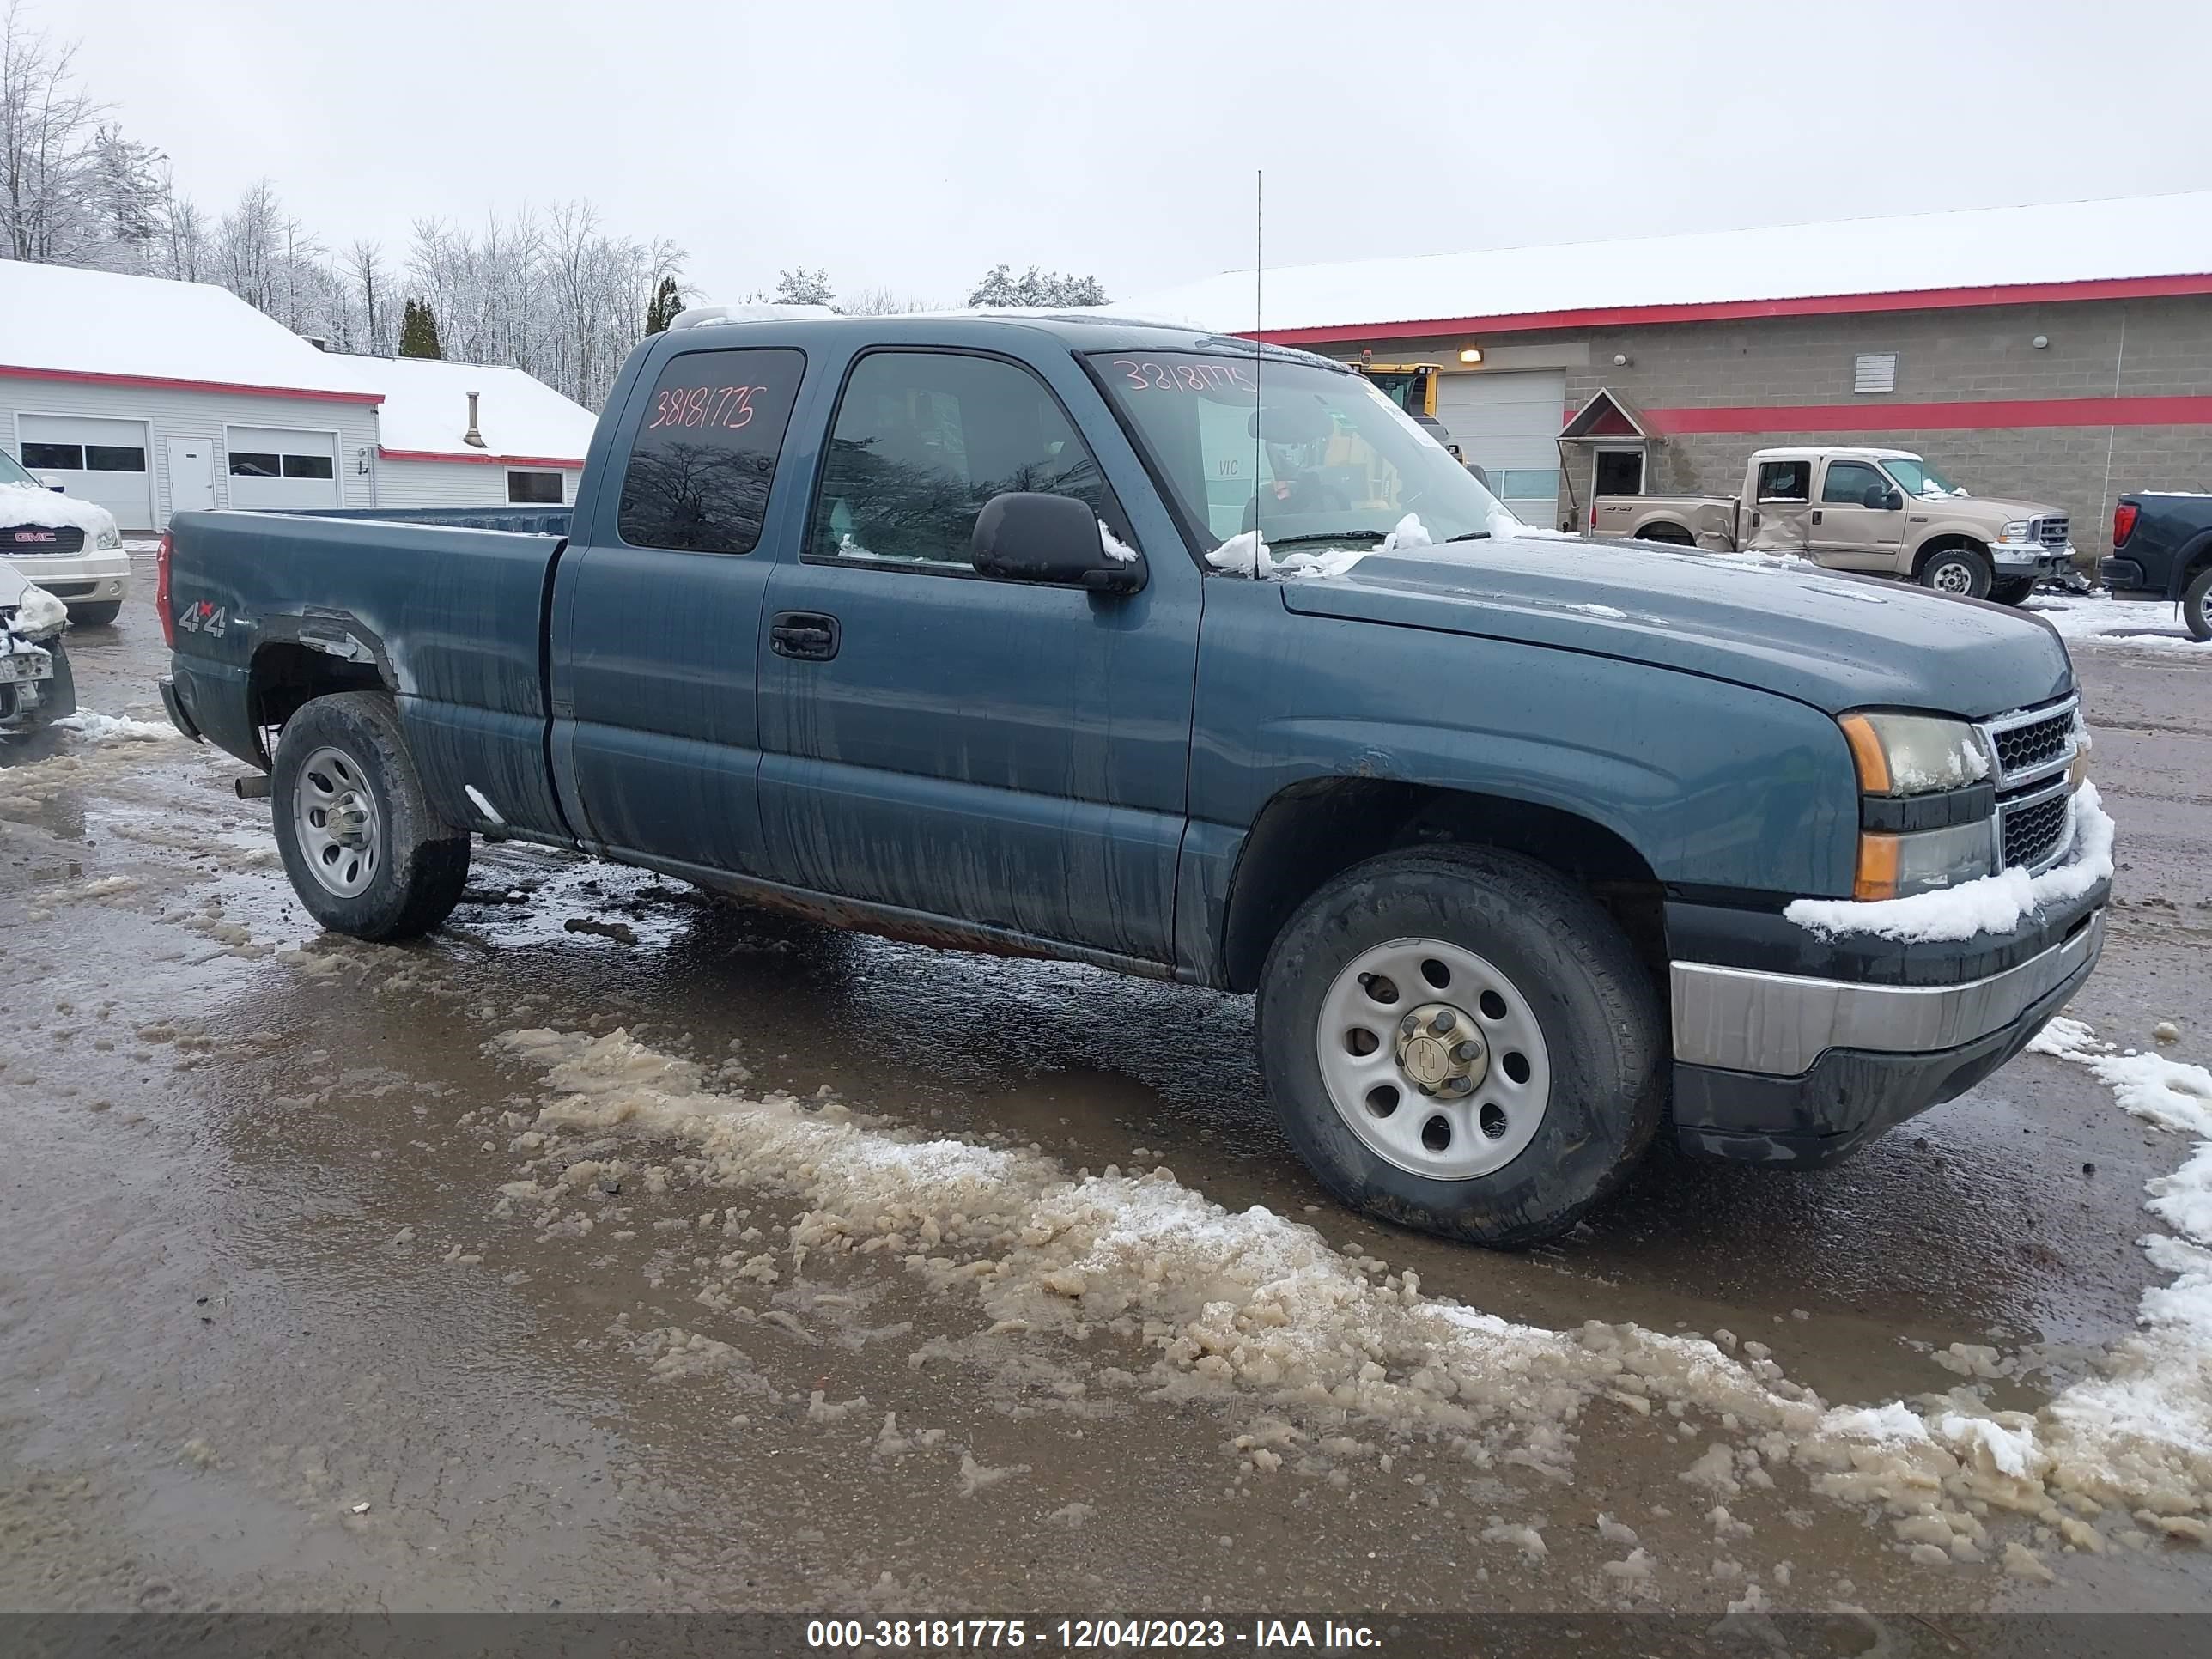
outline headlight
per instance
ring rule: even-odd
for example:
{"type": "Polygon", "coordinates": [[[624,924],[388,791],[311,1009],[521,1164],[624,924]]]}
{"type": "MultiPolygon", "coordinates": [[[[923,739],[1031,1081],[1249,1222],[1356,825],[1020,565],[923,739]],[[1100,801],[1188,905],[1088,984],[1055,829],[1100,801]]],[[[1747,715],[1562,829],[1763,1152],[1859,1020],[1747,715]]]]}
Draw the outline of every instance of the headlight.
{"type": "Polygon", "coordinates": [[[2017,520],[2005,522],[2002,528],[2001,540],[2007,542],[2022,542],[2029,540],[2030,520],[2017,520]]]}
{"type": "Polygon", "coordinates": [[[1847,714],[1839,720],[1856,767],[1862,793],[1884,797],[1902,797],[1964,787],[1987,777],[1990,765],[1978,733],[1966,722],[1936,716],[1878,712],[1847,714]]]}
{"type": "Polygon", "coordinates": [[[1984,785],[1991,767],[1980,735],[1966,722],[1944,717],[1888,712],[1861,712],[1844,715],[1838,720],[1852,755],[1863,805],[1853,893],[1860,900],[1887,899],[1951,885],[1992,873],[1995,857],[1993,792],[1984,785]]]}
{"type": "Polygon", "coordinates": [[[18,637],[33,641],[58,633],[67,623],[67,610],[62,601],[43,588],[32,585],[25,586],[9,629],[18,637]]]}
{"type": "Polygon", "coordinates": [[[112,526],[97,533],[95,543],[96,549],[100,550],[120,550],[124,544],[118,527],[112,526]]]}

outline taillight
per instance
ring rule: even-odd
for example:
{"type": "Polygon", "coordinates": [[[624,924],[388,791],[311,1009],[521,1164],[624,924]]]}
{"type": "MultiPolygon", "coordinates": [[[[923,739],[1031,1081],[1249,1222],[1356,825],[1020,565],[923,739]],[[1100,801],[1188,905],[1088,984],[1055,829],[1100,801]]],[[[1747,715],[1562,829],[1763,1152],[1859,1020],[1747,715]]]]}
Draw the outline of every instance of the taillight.
{"type": "Polygon", "coordinates": [[[166,647],[173,650],[175,626],[171,599],[171,575],[173,552],[173,535],[165,532],[161,538],[157,550],[155,600],[166,647]]]}
{"type": "Polygon", "coordinates": [[[1596,523],[1597,510],[1594,500],[1588,511],[1588,532],[1594,535],[1596,523]]]}
{"type": "Polygon", "coordinates": [[[2124,501],[2116,505],[2113,514],[2112,544],[2116,549],[2124,544],[2130,536],[2139,515],[2139,507],[2136,503],[2124,501]]]}

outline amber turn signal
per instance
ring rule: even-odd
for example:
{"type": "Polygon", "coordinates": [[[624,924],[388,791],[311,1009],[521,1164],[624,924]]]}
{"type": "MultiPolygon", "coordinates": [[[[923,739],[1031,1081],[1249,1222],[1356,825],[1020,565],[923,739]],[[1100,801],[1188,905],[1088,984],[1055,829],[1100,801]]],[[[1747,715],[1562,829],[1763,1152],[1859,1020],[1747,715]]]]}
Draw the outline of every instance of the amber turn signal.
{"type": "Polygon", "coordinates": [[[1860,838],[1853,897],[1861,901],[1889,899],[1899,895],[1900,854],[1899,837],[1893,835],[1863,833],[1860,838]]]}
{"type": "Polygon", "coordinates": [[[1871,795],[1887,795],[1891,792],[1892,780],[1886,750],[1871,721],[1863,713],[1843,715],[1838,721],[1853,757],[1862,793],[1871,795]]]}

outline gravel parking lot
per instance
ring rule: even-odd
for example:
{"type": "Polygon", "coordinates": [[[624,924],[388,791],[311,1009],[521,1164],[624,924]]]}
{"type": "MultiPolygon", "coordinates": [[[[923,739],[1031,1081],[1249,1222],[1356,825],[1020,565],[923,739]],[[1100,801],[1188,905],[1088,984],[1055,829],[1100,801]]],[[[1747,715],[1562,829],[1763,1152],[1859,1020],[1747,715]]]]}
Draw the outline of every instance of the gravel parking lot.
{"type": "Polygon", "coordinates": [[[2129,1048],[2186,1064],[2212,1057],[2204,953],[2212,921],[2212,653],[2083,631],[2073,642],[2096,738],[2094,774],[2123,836],[2108,949],[2055,1054],[2032,1054],[1834,1171],[1784,1176],[1655,1155],[1626,1196],[1563,1243],[1515,1256],[1454,1248],[1370,1225],[1327,1202],[1279,1139],[1251,1065],[1249,1002],[1087,969],[929,951],[738,909],[641,875],[512,846],[480,848],[468,903],[423,945],[380,950],[319,934],[290,897],[258,803],[234,799],[234,763],[158,727],[159,631],[140,602],[115,626],[72,636],[84,728],[7,755],[0,776],[0,935],[8,967],[9,1201],[0,1212],[0,1606],[14,1608],[720,1608],[1374,1613],[1505,1609],[2199,1610],[2212,1590],[2203,1530],[2212,1447],[2172,1449],[2212,1409],[2212,1316],[2204,1254],[2166,1242],[2145,1186],[2188,1162],[2191,1073],[2117,1066],[2129,1048]],[[2083,1413],[2133,1401],[2179,1413],[2162,1450],[2083,1413]],[[2172,1097],[2165,1118],[2122,1108],[2130,1079],[2172,1097]],[[2021,1444],[2074,1449],[2052,1469],[2014,1469],[2021,1444]],[[2145,1292],[2179,1282],[2160,1319],[2139,1337],[2145,1292]],[[1947,1412],[1990,1426],[1916,1438],[1947,1412]],[[1833,1407],[1876,1413],[1848,1435],[1833,1407]]]}

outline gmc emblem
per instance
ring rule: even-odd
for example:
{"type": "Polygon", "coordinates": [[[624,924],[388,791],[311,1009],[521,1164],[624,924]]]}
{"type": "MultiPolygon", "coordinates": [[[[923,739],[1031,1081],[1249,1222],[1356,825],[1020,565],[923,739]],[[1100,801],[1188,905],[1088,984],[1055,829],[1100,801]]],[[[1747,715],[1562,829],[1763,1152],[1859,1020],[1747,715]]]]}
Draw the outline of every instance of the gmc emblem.
{"type": "Polygon", "coordinates": [[[18,544],[52,544],[58,540],[57,533],[50,530],[30,530],[20,529],[13,532],[13,539],[18,544]]]}

